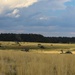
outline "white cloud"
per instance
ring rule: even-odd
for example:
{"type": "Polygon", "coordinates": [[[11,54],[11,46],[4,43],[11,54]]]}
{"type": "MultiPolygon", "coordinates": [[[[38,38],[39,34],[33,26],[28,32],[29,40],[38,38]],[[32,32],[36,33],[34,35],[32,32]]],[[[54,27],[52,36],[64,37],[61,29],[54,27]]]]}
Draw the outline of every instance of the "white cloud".
{"type": "Polygon", "coordinates": [[[41,20],[48,20],[48,17],[43,16],[43,17],[38,18],[41,20]]]}
{"type": "Polygon", "coordinates": [[[13,15],[14,13],[14,15],[18,13],[19,11],[20,10],[16,9],[12,12],[13,15]]]}
{"type": "Polygon", "coordinates": [[[0,0],[0,14],[2,14],[5,13],[7,11],[13,10],[18,8],[19,9],[19,8],[23,8],[23,7],[29,7],[30,5],[33,5],[35,3],[37,4],[34,7],[31,8],[35,11],[42,11],[42,10],[45,10],[46,11],[46,10],[57,10],[57,9],[60,10],[60,9],[65,9],[66,8],[66,5],[64,5],[65,2],[68,2],[72,0],[0,0]],[[38,7],[38,8],[35,8],[38,7]],[[37,3],[36,2],[37,2],[37,3]]]}
{"type": "Polygon", "coordinates": [[[21,16],[18,14],[14,17],[17,18],[21,16]]]}
{"type": "Polygon", "coordinates": [[[7,16],[16,18],[20,17],[19,12],[19,10],[18,9],[14,9],[12,13],[8,13],[7,16]]]}
{"type": "Polygon", "coordinates": [[[4,10],[8,10],[18,8],[28,7],[29,6],[38,1],[36,0],[0,0],[0,13],[3,13],[4,10]]]}

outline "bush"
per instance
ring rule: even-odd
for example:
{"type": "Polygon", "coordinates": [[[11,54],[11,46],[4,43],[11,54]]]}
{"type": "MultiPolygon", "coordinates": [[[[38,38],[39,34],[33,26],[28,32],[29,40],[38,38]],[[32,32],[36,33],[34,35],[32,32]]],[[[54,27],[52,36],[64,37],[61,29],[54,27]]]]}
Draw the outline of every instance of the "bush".
{"type": "Polygon", "coordinates": [[[67,54],[72,54],[72,52],[68,50],[69,51],[64,52],[67,54]]]}
{"type": "Polygon", "coordinates": [[[38,43],[38,47],[42,49],[46,49],[45,48],[43,45],[39,44],[38,43]]]}
{"type": "Polygon", "coordinates": [[[53,46],[53,44],[50,45],[53,46]]]}
{"type": "Polygon", "coordinates": [[[41,49],[45,49],[45,47],[44,46],[40,46],[41,49]]]}
{"type": "Polygon", "coordinates": [[[24,49],[20,51],[24,51],[29,52],[29,48],[26,48],[24,49]]]}
{"type": "Polygon", "coordinates": [[[42,45],[40,44],[38,44],[38,47],[42,45]]]}

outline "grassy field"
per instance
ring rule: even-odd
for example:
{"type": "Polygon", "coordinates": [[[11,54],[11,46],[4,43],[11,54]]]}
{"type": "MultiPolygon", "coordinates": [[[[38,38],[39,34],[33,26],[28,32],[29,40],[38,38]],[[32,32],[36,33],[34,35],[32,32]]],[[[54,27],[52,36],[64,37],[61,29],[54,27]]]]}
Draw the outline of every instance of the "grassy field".
{"type": "Polygon", "coordinates": [[[75,58],[74,60],[75,56],[74,53],[72,54],[60,54],[60,50],[63,49],[64,51],[68,50],[71,50],[73,52],[75,51],[75,44],[62,44],[46,43],[34,43],[20,42],[20,45],[14,42],[0,42],[0,75],[75,75],[75,58]],[[29,48],[29,52],[21,51],[26,48],[29,48]],[[40,45],[45,47],[43,48],[39,47],[38,44],[42,44],[40,45]],[[54,53],[51,53],[52,52],[54,53]]]}
{"type": "Polygon", "coordinates": [[[69,50],[73,52],[74,54],[75,52],[75,44],[69,44],[55,43],[35,43],[31,42],[33,43],[27,42],[19,42],[19,44],[16,42],[6,42],[0,41],[0,50],[12,50],[10,49],[16,50],[20,50],[21,51],[22,50],[29,49],[29,52],[40,52],[51,53],[49,52],[53,53],[57,52],[55,53],[61,53],[61,49],[62,50],[65,52],[69,50]]]}
{"type": "Polygon", "coordinates": [[[25,52],[21,51],[17,51],[9,50],[10,51],[6,50],[0,50],[0,75],[75,75],[75,55],[73,54],[53,54],[41,53],[25,52]]]}

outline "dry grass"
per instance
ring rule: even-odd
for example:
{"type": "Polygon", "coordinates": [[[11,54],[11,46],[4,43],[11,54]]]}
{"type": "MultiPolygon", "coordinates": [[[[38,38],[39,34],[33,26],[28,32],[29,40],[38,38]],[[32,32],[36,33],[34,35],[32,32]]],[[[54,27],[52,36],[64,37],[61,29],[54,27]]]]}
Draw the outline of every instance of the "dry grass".
{"type": "Polygon", "coordinates": [[[38,47],[38,43],[20,42],[21,46],[18,45],[14,42],[0,42],[0,47],[1,45],[0,50],[0,75],[75,75],[75,54],[74,56],[75,52],[74,52],[75,50],[75,44],[60,44],[44,43],[39,43],[45,47],[45,49],[39,49],[38,47]],[[59,54],[61,53],[60,50],[63,49],[65,51],[69,49],[70,50],[74,53],[73,54],[59,54]],[[22,49],[26,47],[30,49],[30,51],[29,52],[21,51],[21,47],[22,49]]]}
{"type": "Polygon", "coordinates": [[[0,75],[75,75],[75,55],[73,54],[53,54],[41,53],[25,52],[19,51],[9,50],[11,51],[6,50],[2,51],[4,50],[0,50],[0,75]]]}
{"type": "Polygon", "coordinates": [[[16,49],[14,50],[18,49],[19,50],[27,48],[31,49],[38,50],[40,49],[41,51],[41,48],[37,46],[39,45],[37,44],[41,44],[45,49],[43,49],[42,50],[46,51],[44,50],[49,51],[55,51],[53,50],[58,51],[62,50],[60,49],[67,50],[75,51],[75,44],[68,44],[54,43],[35,43],[31,42],[33,43],[27,42],[20,42],[20,46],[21,45],[20,47],[17,43],[13,42],[6,42],[0,41],[0,46],[3,46],[1,47],[0,48],[1,49],[10,49],[8,50],[12,49],[16,49]]]}

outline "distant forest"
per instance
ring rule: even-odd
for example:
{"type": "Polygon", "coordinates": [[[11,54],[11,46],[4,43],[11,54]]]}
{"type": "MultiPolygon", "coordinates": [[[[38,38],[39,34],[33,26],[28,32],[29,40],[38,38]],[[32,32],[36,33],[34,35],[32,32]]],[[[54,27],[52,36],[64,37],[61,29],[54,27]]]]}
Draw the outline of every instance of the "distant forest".
{"type": "Polygon", "coordinates": [[[0,41],[12,41],[25,42],[36,42],[49,43],[75,43],[75,37],[46,37],[42,35],[38,34],[22,34],[8,33],[1,33],[0,36],[0,41]]]}

